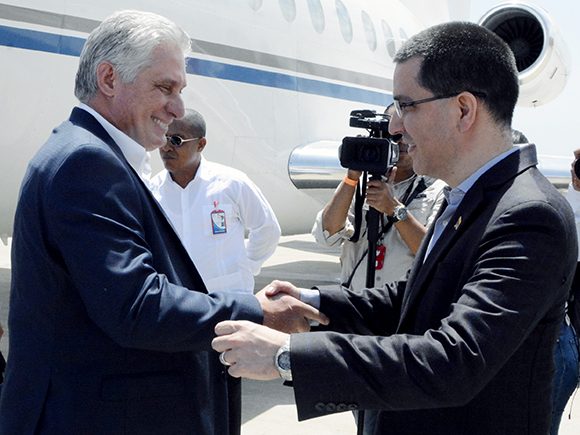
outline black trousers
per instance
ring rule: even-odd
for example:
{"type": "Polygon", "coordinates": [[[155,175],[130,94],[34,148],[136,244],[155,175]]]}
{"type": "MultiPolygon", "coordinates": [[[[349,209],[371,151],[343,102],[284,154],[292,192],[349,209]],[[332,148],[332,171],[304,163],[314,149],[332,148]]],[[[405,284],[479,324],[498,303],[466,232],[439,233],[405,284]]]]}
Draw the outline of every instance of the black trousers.
{"type": "Polygon", "coordinates": [[[229,429],[230,427],[229,435],[241,435],[241,425],[242,421],[241,414],[242,390],[242,385],[241,378],[235,378],[228,375],[227,378],[228,393],[229,417],[229,429]]]}

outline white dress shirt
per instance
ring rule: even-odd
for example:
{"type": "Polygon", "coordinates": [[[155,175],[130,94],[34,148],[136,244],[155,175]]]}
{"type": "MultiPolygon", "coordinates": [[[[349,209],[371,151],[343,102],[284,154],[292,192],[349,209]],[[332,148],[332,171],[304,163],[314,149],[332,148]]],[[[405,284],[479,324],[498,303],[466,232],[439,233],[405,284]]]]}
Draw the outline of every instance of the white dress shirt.
{"type": "Polygon", "coordinates": [[[151,180],[151,189],[172,223],[210,292],[223,291],[254,293],[254,275],[259,273],[262,263],[271,256],[277,245],[281,233],[279,225],[272,209],[261,192],[245,174],[233,168],[207,161],[203,157],[194,179],[184,189],[173,181],[167,170],[163,170],[151,180]],[[248,241],[244,240],[245,230],[248,230],[248,241]]]}

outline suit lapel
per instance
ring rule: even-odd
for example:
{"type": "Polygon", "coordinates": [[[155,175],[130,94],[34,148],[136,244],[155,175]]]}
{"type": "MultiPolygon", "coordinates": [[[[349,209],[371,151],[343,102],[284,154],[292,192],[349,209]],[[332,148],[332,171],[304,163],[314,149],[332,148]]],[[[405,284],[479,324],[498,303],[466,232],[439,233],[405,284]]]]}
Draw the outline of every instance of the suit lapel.
{"type": "Polygon", "coordinates": [[[72,111],[70,118],[71,123],[90,132],[109,146],[112,150],[124,164],[137,181],[141,187],[142,193],[146,196],[151,207],[159,214],[165,218],[165,221],[169,228],[168,231],[174,239],[172,243],[182,251],[181,256],[190,263],[191,267],[188,267],[188,273],[192,274],[196,285],[195,290],[204,293],[208,293],[203,281],[173,226],[171,222],[158,202],[154,197],[150,190],[126,159],[120,148],[104,128],[90,113],[82,109],[75,107],[72,111]]]}
{"type": "MultiPolygon", "coordinates": [[[[528,145],[508,156],[484,173],[468,191],[428,256],[424,258],[426,250],[433,233],[434,222],[431,226],[418,252],[411,272],[408,281],[403,298],[399,328],[413,305],[418,302],[421,292],[425,290],[429,284],[427,280],[455,243],[470,227],[480,214],[497,195],[503,189],[499,189],[520,173],[538,164],[534,145],[528,145]]],[[[436,220],[441,216],[443,210],[439,210],[436,220]]]]}
{"type": "Polygon", "coordinates": [[[128,164],[120,148],[100,123],[88,112],[82,109],[75,107],[72,111],[70,117],[70,122],[92,133],[112,148],[112,150],[124,161],[128,164]]]}
{"type": "Polygon", "coordinates": [[[444,259],[445,255],[454,244],[468,229],[472,222],[479,214],[484,197],[482,190],[472,188],[468,192],[451,218],[427,257],[425,259],[425,252],[433,232],[434,224],[432,226],[421,247],[421,262],[417,261],[417,267],[414,267],[413,281],[409,280],[403,299],[402,312],[400,325],[411,307],[416,303],[419,296],[428,284],[427,279],[431,276],[433,271],[440,262],[444,259]]]}
{"type": "MultiPolygon", "coordinates": [[[[425,257],[429,242],[432,237],[434,230],[434,222],[437,221],[447,207],[447,199],[444,200],[432,224],[429,228],[423,240],[415,257],[414,263],[417,267],[413,266],[411,270],[409,276],[407,280],[407,288],[412,287],[422,267],[418,267],[420,265],[423,265],[425,257]]],[[[405,292],[404,303],[408,298],[408,293],[410,292],[405,292]]]]}
{"type": "Polygon", "coordinates": [[[74,124],[92,133],[109,146],[112,150],[124,164],[129,172],[133,174],[134,177],[142,187],[142,190],[162,213],[165,214],[154,198],[151,192],[139,175],[126,159],[121,149],[101,124],[97,120],[97,119],[88,112],[75,106],[71,114],[70,121],[74,124]]]}
{"type": "Polygon", "coordinates": [[[70,121],[74,124],[92,133],[109,146],[112,150],[124,164],[129,172],[133,174],[134,177],[141,186],[144,193],[166,218],[170,222],[164,212],[156,201],[148,187],[145,184],[139,175],[127,160],[121,149],[101,124],[97,120],[97,119],[88,112],[75,106],[71,114],[70,121]]]}

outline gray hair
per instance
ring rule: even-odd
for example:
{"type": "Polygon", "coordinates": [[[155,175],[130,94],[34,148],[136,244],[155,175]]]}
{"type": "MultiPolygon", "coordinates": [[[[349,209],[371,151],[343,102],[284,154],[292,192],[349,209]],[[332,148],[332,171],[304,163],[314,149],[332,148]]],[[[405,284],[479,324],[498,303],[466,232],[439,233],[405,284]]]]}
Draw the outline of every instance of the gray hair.
{"type": "Polygon", "coordinates": [[[159,45],[163,43],[175,44],[182,50],[185,56],[190,50],[190,38],[181,28],[171,21],[157,14],[132,10],[118,11],[107,18],[96,28],[89,35],[81,53],[75,84],[75,95],[82,103],[88,103],[97,93],[97,66],[105,61],[111,63],[119,74],[121,79],[125,83],[133,82],[141,70],[150,64],[152,51],[159,45]]]}

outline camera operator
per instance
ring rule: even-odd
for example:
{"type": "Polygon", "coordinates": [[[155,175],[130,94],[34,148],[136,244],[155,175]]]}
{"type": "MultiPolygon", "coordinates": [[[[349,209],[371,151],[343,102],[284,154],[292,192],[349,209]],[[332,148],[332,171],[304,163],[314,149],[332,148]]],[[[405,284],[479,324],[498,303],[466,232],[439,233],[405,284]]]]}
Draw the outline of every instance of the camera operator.
{"type": "MultiPolygon", "coordinates": [[[[366,196],[366,202],[384,215],[377,247],[375,286],[379,287],[404,277],[410,268],[418,247],[426,232],[426,228],[433,220],[443,200],[442,190],[445,182],[414,174],[411,157],[407,154],[407,145],[399,140],[399,160],[388,181],[377,180],[369,181],[366,196]]],[[[354,233],[354,203],[353,199],[361,172],[349,169],[344,179],[338,187],[329,203],[318,214],[311,233],[320,245],[327,246],[342,245],[341,258],[341,281],[347,288],[358,289],[366,287],[366,261],[368,246],[366,238],[366,219],[362,219],[360,235],[356,242],[349,240],[354,233]]],[[[395,116],[392,104],[385,111],[386,115],[395,116]]]]}

